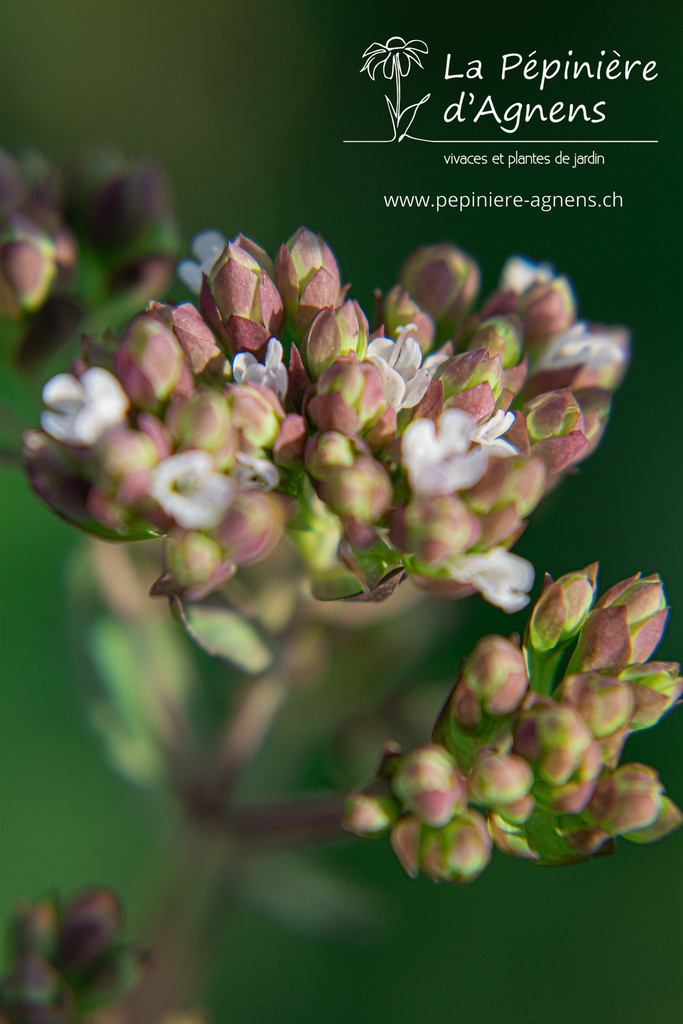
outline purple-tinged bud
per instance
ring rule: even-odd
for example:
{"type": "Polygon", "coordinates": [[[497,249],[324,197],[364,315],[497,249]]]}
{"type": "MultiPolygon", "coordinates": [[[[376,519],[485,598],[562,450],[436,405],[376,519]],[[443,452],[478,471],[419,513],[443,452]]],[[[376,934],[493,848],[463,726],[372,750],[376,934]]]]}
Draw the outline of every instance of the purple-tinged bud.
{"type": "Polygon", "coordinates": [[[273,446],[273,458],[276,464],[284,468],[290,468],[302,462],[308,435],[304,418],[297,414],[291,413],[286,415],[281,426],[280,432],[273,446]]]}
{"type": "Polygon", "coordinates": [[[468,350],[486,349],[490,357],[499,356],[504,370],[517,366],[523,354],[523,346],[520,321],[515,315],[494,317],[483,321],[476,330],[467,346],[468,350]]]}
{"type": "Polygon", "coordinates": [[[661,799],[661,804],[659,812],[654,822],[641,828],[629,832],[623,837],[635,843],[645,844],[657,841],[669,835],[683,824],[683,813],[671,799],[664,795],[661,799]]]}
{"type": "Polygon", "coordinates": [[[16,214],[0,236],[0,315],[14,319],[38,309],[46,299],[57,277],[57,254],[54,241],[27,218],[16,214]]]}
{"type": "Polygon", "coordinates": [[[543,653],[568,642],[577,634],[582,627],[593,604],[595,594],[598,564],[594,563],[583,570],[563,575],[555,581],[546,575],[544,588],[531,613],[527,634],[527,642],[537,651],[543,653]]]}
{"type": "Polygon", "coordinates": [[[378,300],[376,323],[384,327],[384,335],[391,338],[396,337],[399,330],[409,324],[413,324],[415,329],[411,334],[417,341],[423,353],[429,353],[433,346],[436,334],[436,326],[433,319],[428,313],[424,312],[404,289],[397,285],[382,299],[380,292],[376,293],[378,300]]]}
{"type": "Polygon", "coordinates": [[[233,426],[232,414],[226,395],[214,389],[202,388],[188,396],[176,398],[171,402],[165,420],[166,426],[179,449],[199,449],[211,452],[218,470],[227,471],[234,465],[239,439],[237,431],[233,426]]]}
{"type": "Polygon", "coordinates": [[[408,503],[399,507],[392,515],[390,527],[391,540],[398,549],[413,554],[425,565],[433,569],[442,566],[451,559],[472,547],[480,537],[481,527],[479,519],[457,495],[419,495],[413,497],[408,503]]]}
{"type": "Polygon", "coordinates": [[[91,519],[87,505],[88,494],[90,487],[83,474],[84,470],[65,450],[63,445],[57,442],[40,430],[31,430],[23,434],[23,450],[26,472],[32,487],[38,496],[54,511],[68,521],[82,525],[91,519]]]}
{"type": "Polygon", "coordinates": [[[519,314],[522,319],[526,341],[532,345],[536,345],[555,335],[562,334],[575,322],[577,311],[576,301],[571,284],[565,277],[556,277],[550,281],[534,284],[521,295],[519,301],[519,314]]]}
{"type": "Polygon", "coordinates": [[[224,353],[217,345],[214,335],[192,303],[184,303],[173,308],[171,312],[172,325],[190,369],[195,376],[209,383],[224,382],[229,376],[229,367],[224,353]]]}
{"type": "Polygon", "coordinates": [[[498,811],[506,817],[520,823],[529,817],[534,807],[534,800],[529,796],[534,780],[533,772],[525,759],[513,753],[500,753],[493,750],[484,749],[476,752],[469,775],[469,785],[472,799],[498,811]]]}
{"type": "Polygon", "coordinates": [[[417,878],[419,871],[419,857],[420,837],[422,829],[421,823],[412,815],[406,815],[394,823],[391,832],[391,846],[406,873],[412,878],[417,878]]]}
{"type": "Polygon", "coordinates": [[[468,792],[466,782],[455,761],[443,747],[433,744],[417,748],[406,755],[400,757],[392,778],[392,787],[395,794],[408,810],[421,822],[436,827],[443,826],[467,807],[468,792]]]}
{"type": "Polygon", "coordinates": [[[86,891],[73,898],[64,909],[61,917],[57,953],[57,960],[68,974],[83,971],[92,965],[117,941],[122,924],[122,911],[117,896],[109,889],[100,888],[86,891]]]}
{"type": "Polygon", "coordinates": [[[390,506],[392,498],[392,488],[390,479],[383,465],[370,456],[358,455],[350,466],[338,467],[330,472],[321,488],[321,496],[330,509],[344,521],[350,521],[360,524],[372,524],[381,519],[390,506]]]}
{"type": "Polygon", "coordinates": [[[205,534],[194,532],[170,534],[166,546],[166,558],[169,571],[174,581],[180,584],[181,589],[194,588],[213,580],[224,564],[224,557],[219,545],[205,534]]]}
{"type": "Polygon", "coordinates": [[[467,502],[476,513],[482,514],[514,504],[516,510],[521,516],[525,516],[534,509],[544,494],[547,476],[545,466],[542,460],[533,458],[490,459],[485,475],[467,492],[467,502]]]}
{"type": "Polygon", "coordinates": [[[281,335],[284,317],[281,297],[272,279],[250,252],[231,241],[225,248],[202,283],[200,295],[200,307],[203,315],[213,330],[222,337],[233,355],[242,350],[262,354],[270,337],[281,335]]]}
{"type": "Polygon", "coordinates": [[[444,398],[447,402],[451,397],[482,384],[488,385],[495,400],[500,393],[503,382],[503,366],[501,358],[498,354],[489,355],[485,347],[456,355],[442,363],[435,375],[442,382],[444,389],[444,398]]]}
{"type": "Polygon", "coordinates": [[[644,663],[657,647],[665,630],[669,609],[661,578],[657,573],[644,577],[639,573],[617,584],[608,590],[597,602],[596,609],[625,608],[627,612],[626,621],[631,639],[632,655],[632,663],[644,663]]]}
{"type": "Polygon", "coordinates": [[[239,566],[244,566],[261,561],[272,552],[282,537],[287,515],[287,505],[280,495],[257,489],[243,490],[232,503],[220,524],[212,533],[221,545],[227,559],[239,566]]]}
{"type": "Polygon", "coordinates": [[[333,253],[320,235],[316,235],[305,227],[301,227],[279,251],[276,267],[276,280],[283,299],[288,321],[297,339],[302,336],[317,313],[327,307],[336,308],[343,298],[339,269],[333,253]]]}
{"type": "Polygon", "coordinates": [[[575,707],[595,737],[600,740],[604,739],[621,730],[629,724],[634,707],[634,699],[631,687],[625,681],[596,673],[583,673],[566,676],[553,695],[558,702],[575,707]]]}
{"type": "Polygon", "coordinates": [[[120,488],[122,484],[124,491],[139,490],[142,495],[146,494],[149,478],[149,472],[159,461],[158,451],[152,439],[146,433],[121,427],[107,431],[97,446],[98,474],[101,478],[98,482],[105,482],[109,487],[120,488]]]}
{"type": "Polygon", "coordinates": [[[637,763],[628,763],[620,766],[612,773],[604,775],[598,782],[586,813],[606,831],[613,835],[623,834],[653,825],[657,820],[661,810],[664,790],[657,772],[649,766],[637,763]]]}
{"type": "Polygon", "coordinates": [[[375,365],[369,361],[359,362],[353,353],[337,360],[329,369],[324,372],[317,383],[315,393],[308,402],[307,411],[314,422],[322,431],[338,431],[350,434],[358,434],[369,430],[379,419],[387,406],[381,374],[375,365]]]}
{"type": "Polygon", "coordinates": [[[166,402],[174,391],[178,389],[185,393],[191,389],[191,379],[188,366],[185,362],[182,349],[174,333],[155,316],[143,313],[133,319],[122,336],[121,343],[115,357],[116,374],[133,403],[142,409],[155,412],[166,402]]]}
{"type": "Polygon", "coordinates": [[[491,858],[492,840],[483,817],[475,811],[469,810],[451,821],[442,828],[436,829],[426,826],[421,831],[419,849],[419,865],[425,873],[435,881],[466,883],[474,881],[487,866],[491,858]]]}
{"type": "Polygon", "coordinates": [[[582,410],[571,391],[566,390],[550,392],[541,395],[527,403],[524,408],[530,441],[534,443],[548,438],[566,435],[576,430],[584,430],[585,425],[582,410]]]}
{"type": "Polygon", "coordinates": [[[397,820],[401,812],[400,805],[392,793],[387,780],[381,778],[360,790],[352,792],[346,797],[343,827],[349,831],[363,837],[374,837],[385,835],[397,820]]]}
{"type": "Polygon", "coordinates": [[[356,300],[348,300],[336,309],[330,307],[322,309],[315,315],[302,339],[301,354],[306,369],[311,379],[316,380],[341,356],[354,351],[361,360],[366,355],[368,334],[368,322],[356,300]]]}
{"type": "Polygon", "coordinates": [[[420,308],[432,316],[437,323],[440,338],[451,337],[472,305],[479,291],[480,275],[478,266],[470,256],[448,243],[419,247],[406,261],[399,276],[400,283],[410,294],[420,308]]]}
{"type": "Polygon", "coordinates": [[[284,411],[278,397],[271,389],[255,384],[227,385],[226,392],[232,413],[233,426],[241,432],[248,442],[258,448],[272,448],[279,434],[281,425],[284,419],[284,411]]]}
{"type": "Polygon", "coordinates": [[[332,431],[315,434],[308,442],[305,454],[306,468],[308,472],[314,479],[322,481],[328,480],[337,468],[347,468],[352,466],[357,454],[363,451],[363,447],[350,437],[339,432],[332,431]]]}
{"type": "Polygon", "coordinates": [[[476,731],[484,714],[493,717],[506,717],[518,709],[529,687],[523,653],[516,645],[500,636],[490,635],[481,639],[470,656],[462,665],[459,676],[449,702],[450,713],[461,728],[466,731],[476,731]]]}
{"type": "Polygon", "coordinates": [[[683,679],[680,674],[680,667],[677,663],[659,662],[650,662],[643,665],[632,666],[619,673],[619,679],[623,680],[631,686],[635,704],[634,710],[630,725],[632,732],[653,726],[677,703],[683,692],[683,679]]]}
{"type": "Polygon", "coordinates": [[[591,798],[595,780],[602,765],[601,751],[590,730],[578,712],[572,706],[560,706],[550,699],[536,697],[533,703],[522,712],[515,726],[513,750],[532,764],[537,781],[533,791],[535,796],[553,810],[564,813],[580,813],[591,798]]]}

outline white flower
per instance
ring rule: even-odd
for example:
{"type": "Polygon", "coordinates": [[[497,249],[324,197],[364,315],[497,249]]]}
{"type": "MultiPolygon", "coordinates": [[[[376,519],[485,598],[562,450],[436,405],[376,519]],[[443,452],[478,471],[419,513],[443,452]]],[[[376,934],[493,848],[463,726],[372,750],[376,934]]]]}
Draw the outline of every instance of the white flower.
{"type": "Polygon", "coordinates": [[[475,422],[470,413],[457,409],[450,409],[443,413],[439,422],[438,431],[432,419],[422,418],[412,421],[407,428],[402,439],[402,460],[407,472],[412,490],[419,494],[448,494],[473,485],[484,475],[488,462],[488,456],[485,446],[479,444],[471,448],[471,437],[475,422]]]}
{"type": "Polygon", "coordinates": [[[167,458],[152,471],[151,494],[161,507],[180,526],[186,529],[205,529],[218,525],[231,502],[236,490],[235,481],[216,471],[212,456],[207,452],[200,450],[188,450],[167,458]]]}
{"type": "Polygon", "coordinates": [[[267,459],[246,454],[238,451],[236,458],[238,463],[236,474],[239,483],[243,488],[250,489],[258,488],[266,490],[272,490],[278,485],[280,477],[277,467],[267,459]]]}
{"type": "Polygon", "coordinates": [[[410,335],[417,327],[411,323],[398,329],[396,342],[386,337],[375,338],[368,347],[367,358],[377,366],[382,377],[384,393],[387,402],[397,410],[415,407],[425,394],[431,380],[431,376],[428,370],[422,367],[422,353],[418,341],[410,335]]]}
{"type": "Polygon", "coordinates": [[[91,446],[110,428],[124,423],[129,406],[129,400],[118,381],[109,371],[99,367],[91,367],[78,379],[67,373],[58,374],[46,383],[41,396],[48,409],[41,414],[41,424],[45,432],[59,441],[78,446],[91,446]]]}
{"type": "Polygon", "coordinates": [[[503,547],[495,547],[484,553],[464,555],[449,567],[449,576],[458,582],[471,585],[481,593],[487,601],[508,612],[514,612],[526,606],[530,599],[528,593],[534,583],[534,568],[528,561],[511,553],[503,547]]]}
{"type": "Polygon", "coordinates": [[[518,454],[518,449],[511,443],[501,438],[510,428],[515,420],[515,413],[508,411],[498,410],[489,420],[473,428],[470,437],[471,441],[485,447],[489,454],[504,457],[508,457],[518,454]]]}
{"type": "Polygon", "coordinates": [[[261,364],[253,354],[248,352],[239,353],[233,360],[233,376],[236,383],[257,384],[268,387],[277,394],[280,399],[284,400],[288,387],[288,373],[283,361],[283,348],[281,344],[276,338],[271,337],[266,348],[265,365],[261,364]]]}
{"type": "Polygon", "coordinates": [[[181,261],[177,267],[177,273],[182,282],[191,290],[198,294],[200,293],[203,273],[208,274],[216,260],[227,244],[227,240],[223,234],[216,230],[207,230],[195,236],[191,244],[191,251],[197,260],[188,259],[181,261]]]}
{"type": "Polygon", "coordinates": [[[547,369],[578,365],[594,368],[609,366],[619,367],[628,359],[627,351],[619,343],[616,337],[606,332],[591,332],[585,322],[577,322],[565,332],[554,338],[548,348],[538,361],[537,368],[547,369]]]}
{"type": "Polygon", "coordinates": [[[533,285],[550,282],[557,276],[552,265],[545,263],[537,264],[523,256],[513,256],[507,260],[503,267],[500,282],[500,289],[512,290],[520,294],[524,292],[533,285]]]}

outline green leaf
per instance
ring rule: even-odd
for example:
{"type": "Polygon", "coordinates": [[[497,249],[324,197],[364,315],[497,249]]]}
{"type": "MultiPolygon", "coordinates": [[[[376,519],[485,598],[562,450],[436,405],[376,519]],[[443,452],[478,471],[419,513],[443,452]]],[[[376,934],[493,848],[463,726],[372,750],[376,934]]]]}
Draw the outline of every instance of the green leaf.
{"type": "Polygon", "coordinates": [[[274,654],[253,624],[219,598],[213,597],[205,601],[194,603],[186,602],[178,597],[172,597],[170,601],[172,610],[192,640],[211,656],[222,660],[249,674],[261,674],[273,664],[274,654]]]}

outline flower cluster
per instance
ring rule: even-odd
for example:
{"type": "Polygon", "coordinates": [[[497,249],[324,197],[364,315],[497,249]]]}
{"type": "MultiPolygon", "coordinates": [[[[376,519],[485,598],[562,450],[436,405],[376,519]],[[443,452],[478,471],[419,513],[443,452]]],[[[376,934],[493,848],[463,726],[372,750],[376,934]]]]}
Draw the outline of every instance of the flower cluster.
{"type": "Polygon", "coordinates": [[[177,244],[177,230],[166,179],[158,165],[146,160],[127,161],[111,149],[96,149],[77,154],[59,173],[35,152],[19,160],[0,149],[0,336],[4,349],[14,349],[20,365],[29,366],[47,356],[76,330],[85,312],[124,299],[131,304],[127,316],[155,294],[165,289],[170,281],[177,244]]]}
{"type": "Polygon", "coordinates": [[[529,619],[523,644],[494,635],[483,638],[463,663],[454,686],[436,722],[431,743],[403,754],[395,744],[388,745],[376,780],[348,796],[345,827],[364,837],[391,833],[391,843],[405,870],[414,877],[421,870],[435,880],[466,882],[475,879],[488,864],[493,844],[504,852],[543,864],[567,864],[610,851],[617,836],[642,844],[662,838],[682,823],[683,814],[665,794],[656,770],[641,763],[619,763],[625,741],[631,733],[654,726],[679,699],[683,686],[678,664],[648,660],[664,632],[668,611],[660,577],[636,575],[610,588],[594,605],[597,565],[552,581],[549,577],[529,619]]]}
{"type": "Polygon", "coordinates": [[[180,264],[181,279],[198,292],[198,306],[152,304],[134,319],[120,337],[85,338],[81,359],[45,386],[42,430],[26,435],[27,467],[34,488],[55,511],[84,528],[117,539],[167,535],[167,570],[157,590],[197,599],[221,585],[239,567],[265,558],[286,530],[309,560],[312,574],[339,572],[339,597],[354,590],[375,596],[384,577],[410,578],[421,588],[457,597],[477,591],[509,612],[525,606],[534,577],[531,565],[509,552],[544,493],[598,444],[628,358],[628,334],[621,329],[596,328],[576,321],[576,302],[567,280],[516,256],[505,265],[500,287],[475,314],[471,310],[480,286],[475,261],[451,245],[422,247],[405,262],[398,285],[378,299],[374,332],[358,302],[347,296],[335,257],[324,240],[303,227],[280,249],[276,262],[244,235],[229,243],[213,230],[195,239],[193,259],[180,264]]]}
{"type": "Polygon", "coordinates": [[[138,980],[143,957],[140,951],[121,940],[121,908],[115,895],[108,889],[90,889],[64,902],[53,899],[19,906],[9,928],[9,970],[0,983],[0,1022],[10,1024],[65,1024],[76,1020],[84,1022],[99,1020],[101,1010],[119,1001],[138,980]]]}

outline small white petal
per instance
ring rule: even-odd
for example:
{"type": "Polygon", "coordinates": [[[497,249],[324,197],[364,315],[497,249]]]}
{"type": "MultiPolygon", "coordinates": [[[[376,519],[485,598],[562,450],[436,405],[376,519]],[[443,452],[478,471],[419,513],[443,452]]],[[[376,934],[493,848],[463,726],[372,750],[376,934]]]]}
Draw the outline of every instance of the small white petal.
{"type": "Polygon", "coordinates": [[[210,259],[213,263],[226,246],[227,242],[226,237],[219,231],[210,229],[196,235],[192,241],[191,250],[200,263],[210,259]]]}
{"type": "Polygon", "coordinates": [[[251,366],[258,365],[258,361],[252,353],[244,352],[235,356],[232,365],[233,373],[233,377],[236,383],[242,383],[246,380],[248,371],[251,366]]]}
{"type": "Polygon", "coordinates": [[[500,287],[504,289],[510,289],[520,294],[524,292],[534,284],[545,283],[553,280],[556,276],[553,266],[547,263],[537,264],[523,256],[513,256],[506,261],[501,274],[500,287]]]}
{"type": "Polygon", "coordinates": [[[202,276],[202,269],[198,263],[190,259],[186,259],[177,264],[177,274],[179,278],[189,289],[197,294],[201,292],[202,276]]]}
{"type": "Polygon", "coordinates": [[[469,584],[479,590],[488,601],[508,612],[514,612],[526,606],[529,602],[528,592],[534,584],[534,568],[529,562],[501,547],[496,547],[484,553],[461,556],[449,569],[450,577],[459,582],[469,584]]]}
{"type": "Polygon", "coordinates": [[[279,471],[275,465],[267,459],[249,455],[238,451],[236,458],[239,464],[237,475],[240,485],[245,488],[259,488],[267,490],[272,490],[278,485],[280,478],[279,471]]]}
{"type": "Polygon", "coordinates": [[[397,410],[403,407],[403,401],[406,391],[406,383],[404,379],[389,363],[382,359],[372,358],[371,360],[377,368],[381,376],[384,394],[386,400],[393,408],[397,410]]]}
{"type": "Polygon", "coordinates": [[[548,348],[541,356],[537,364],[539,368],[559,368],[576,365],[582,365],[593,368],[599,368],[605,366],[619,366],[627,360],[627,353],[614,337],[605,332],[591,332],[585,322],[578,322],[562,334],[554,338],[548,348]]]}
{"type": "Polygon", "coordinates": [[[460,409],[449,409],[444,412],[439,422],[438,438],[440,447],[444,453],[451,453],[458,454],[467,451],[470,446],[470,440],[475,421],[472,415],[460,409]]]}
{"type": "Polygon", "coordinates": [[[170,457],[159,464],[152,472],[152,481],[150,492],[164,511],[175,520],[178,525],[186,529],[206,529],[218,525],[234,496],[236,487],[233,480],[216,471],[213,459],[209,453],[201,450],[189,450],[170,457]]]}
{"type": "Polygon", "coordinates": [[[515,413],[508,411],[499,410],[488,421],[475,427],[471,432],[471,441],[486,447],[490,455],[497,455],[503,457],[507,457],[518,454],[517,448],[508,441],[502,440],[502,436],[510,429],[515,420],[515,413]]]}
{"type": "Polygon", "coordinates": [[[421,368],[417,372],[409,381],[406,387],[402,402],[402,408],[414,408],[421,401],[430,385],[432,378],[427,369],[421,368]]]}
{"type": "Polygon", "coordinates": [[[118,381],[109,371],[99,367],[90,367],[79,380],[69,374],[60,374],[50,380],[43,389],[43,399],[49,409],[41,414],[41,424],[46,433],[60,441],[77,446],[91,446],[110,428],[124,423],[129,406],[129,400],[118,381]]]}

